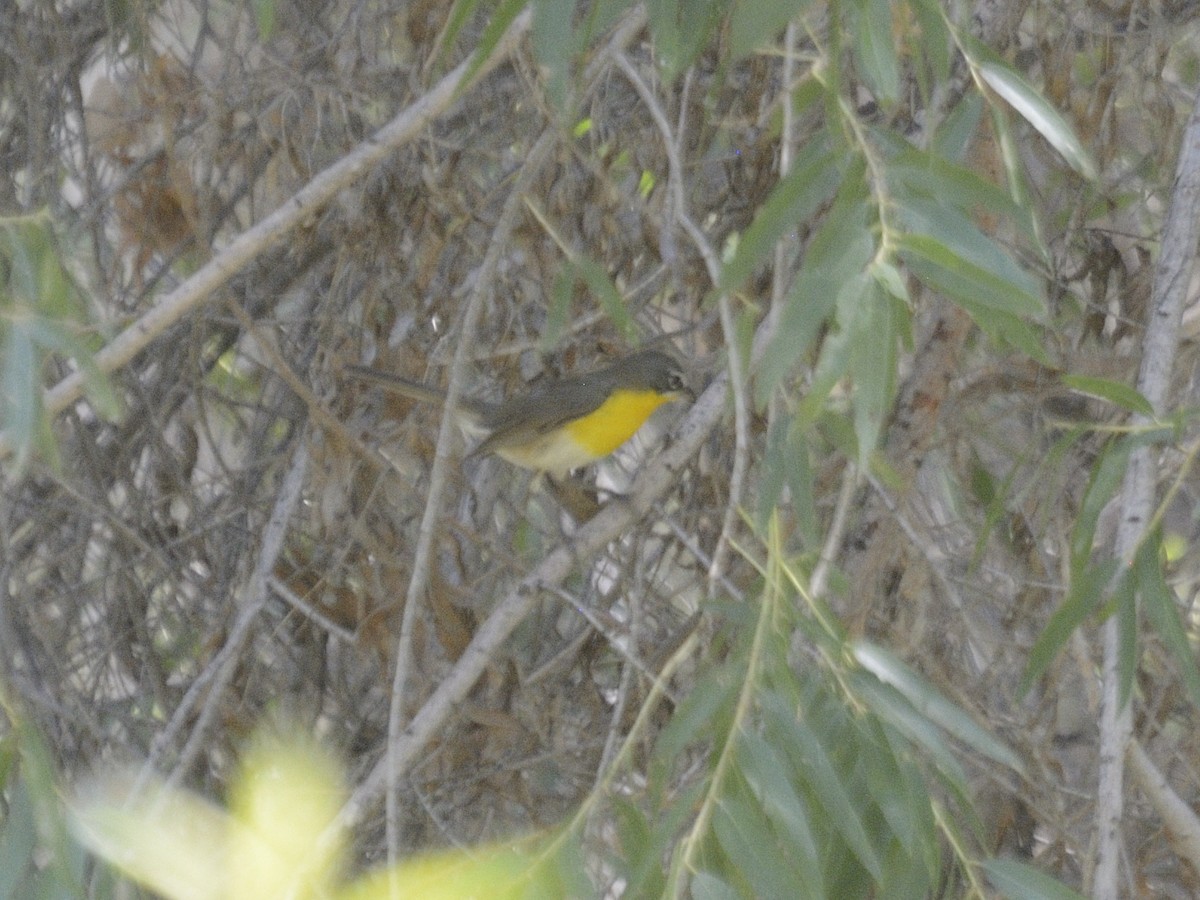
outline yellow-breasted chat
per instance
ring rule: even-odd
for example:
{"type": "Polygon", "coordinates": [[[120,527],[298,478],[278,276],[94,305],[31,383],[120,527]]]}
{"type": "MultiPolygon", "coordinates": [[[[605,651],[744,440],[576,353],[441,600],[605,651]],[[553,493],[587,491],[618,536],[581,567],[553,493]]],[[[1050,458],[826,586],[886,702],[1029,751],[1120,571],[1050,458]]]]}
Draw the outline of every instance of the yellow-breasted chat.
{"type": "MultiPolygon", "coordinates": [[[[460,399],[454,411],[463,429],[483,438],[473,454],[493,453],[516,465],[562,478],[571,470],[591,464],[620,448],[662,404],[681,399],[695,399],[680,363],[660,350],[641,350],[618,360],[603,368],[539,384],[527,392],[496,403],[468,398],[460,399]]],[[[419,401],[441,404],[446,400],[443,392],[378,369],[348,364],[344,372],[419,401]]]]}

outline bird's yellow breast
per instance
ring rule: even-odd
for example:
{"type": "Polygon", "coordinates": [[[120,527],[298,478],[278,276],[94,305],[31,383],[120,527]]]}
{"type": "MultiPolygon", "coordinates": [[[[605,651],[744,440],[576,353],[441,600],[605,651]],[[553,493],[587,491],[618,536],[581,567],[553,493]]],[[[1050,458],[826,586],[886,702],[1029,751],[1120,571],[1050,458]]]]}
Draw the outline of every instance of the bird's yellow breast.
{"type": "Polygon", "coordinates": [[[651,390],[617,389],[597,409],[567,425],[566,430],[575,442],[596,458],[607,456],[628,440],[646,421],[652,413],[669,400],[670,396],[651,390]]]}

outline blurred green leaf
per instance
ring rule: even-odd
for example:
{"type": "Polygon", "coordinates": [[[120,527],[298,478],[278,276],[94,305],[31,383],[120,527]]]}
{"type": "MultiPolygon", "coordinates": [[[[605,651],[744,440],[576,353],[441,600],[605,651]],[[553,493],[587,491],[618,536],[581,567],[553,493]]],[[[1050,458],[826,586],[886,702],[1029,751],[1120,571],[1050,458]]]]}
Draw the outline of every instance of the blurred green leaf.
{"type": "Polygon", "coordinates": [[[1119,439],[1105,443],[1089,474],[1088,483],[1072,533],[1071,542],[1071,565],[1072,571],[1086,564],[1094,549],[1095,533],[1102,511],[1115,496],[1124,478],[1133,442],[1127,439],[1119,439]]]}
{"type": "Polygon", "coordinates": [[[663,73],[664,82],[670,84],[689,66],[693,63],[721,21],[725,5],[717,0],[646,0],[650,31],[654,38],[655,56],[663,73]]]}
{"type": "Polygon", "coordinates": [[[277,11],[275,0],[254,0],[253,5],[258,36],[260,41],[268,41],[274,34],[276,29],[277,11]]]}
{"type": "Polygon", "coordinates": [[[20,897],[22,890],[28,891],[27,878],[34,866],[34,854],[37,847],[37,829],[31,800],[26,785],[19,780],[5,789],[5,815],[0,822],[0,900],[20,897]]]}
{"type": "MultiPolygon", "coordinates": [[[[978,93],[968,92],[961,98],[949,112],[945,119],[938,125],[930,145],[931,155],[957,165],[961,165],[966,157],[968,150],[981,122],[984,105],[983,99],[978,93]]],[[[917,0],[918,9],[925,10],[929,5],[937,6],[936,0],[917,0]]],[[[941,20],[940,9],[932,14],[941,20]]],[[[922,24],[926,20],[922,14],[922,24]]]]}
{"type": "Polygon", "coordinates": [[[1161,639],[1168,653],[1173,659],[1190,702],[1200,710],[1200,669],[1194,649],[1181,619],[1177,597],[1167,584],[1163,574],[1161,549],[1162,537],[1159,531],[1151,539],[1147,539],[1139,550],[1134,563],[1137,589],[1142,599],[1142,606],[1148,622],[1161,639]]]}
{"type": "Polygon", "coordinates": [[[842,168],[834,154],[830,152],[824,132],[813,138],[801,151],[791,171],[774,189],[766,201],[759,209],[752,223],[738,239],[735,255],[723,266],[716,291],[726,293],[735,292],[773,252],[776,244],[787,232],[795,229],[832,195],[843,177],[842,168]]]}
{"type": "Polygon", "coordinates": [[[1055,148],[1069,165],[1085,178],[1092,179],[1097,178],[1097,169],[1094,161],[1067,123],[1042,95],[1004,62],[995,57],[982,60],[977,66],[983,80],[1055,148]]]}
{"type": "Polygon", "coordinates": [[[859,296],[839,295],[839,323],[843,301],[850,300],[854,303],[851,321],[845,325],[850,346],[849,370],[854,383],[854,420],[860,466],[866,467],[875,449],[893,401],[896,371],[897,337],[896,306],[870,272],[862,272],[860,277],[848,283],[859,296]]]}
{"type": "Polygon", "coordinates": [[[729,859],[737,862],[737,872],[749,886],[754,897],[798,897],[798,887],[805,884],[799,870],[794,867],[790,848],[783,844],[771,830],[768,818],[763,816],[761,806],[744,791],[737,778],[731,778],[714,814],[712,825],[716,837],[729,859]]]}
{"type": "Polygon", "coordinates": [[[957,783],[965,783],[965,776],[957,759],[943,739],[941,730],[910,703],[903,694],[865,670],[852,675],[851,680],[860,700],[887,724],[893,726],[905,740],[915,744],[924,751],[925,758],[943,777],[957,783]]]}
{"type": "Polygon", "coordinates": [[[774,824],[792,855],[791,862],[796,867],[797,883],[805,885],[812,895],[819,897],[824,895],[823,878],[819,857],[819,850],[808,820],[809,810],[793,786],[796,773],[790,769],[773,744],[752,731],[742,734],[741,755],[743,773],[768,819],[774,824]]]}
{"type": "Polygon", "coordinates": [[[992,885],[1002,896],[1016,900],[1085,900],[1084,896],[1033,867],[1016,860],[1000,859],[983,861],[982,866],[992,885]]]}
{"type": "Polygon", "coordinates": [[[1155,412],[1149,401],[1134,388],[1123,383],[1103,378],[1067,374],[1061,377],[1065,385],[1081,393],[1096,397],[1109,402],[1126,410],[1154,418],[1155,412]]]}
{"type": "Polygon", "coordinates": [[[574,29],[575,0],[537,0],[533,4],[534,11],[531,26],[531,46],[538,64],[542,67],[544,88],[553,106],[561,114],[566,114],[572,61],[581,48],[578,40],[581,35],[574,29]]]}
{"type": "MultiPolygon", "coordinates": [[[[981,177],[978,173],[943,156],[905,145],[887,159],[888,183],[899,205],[907,211],[904,219],[913,230],[930,233],[956,247],[960,241],[970,241],[958,249],[969,257],[995,261],[985,264],[1001,277],[1020,281],[1040,295],[1040,286],[1000,245],[981,231],[974,220],[981,214],[1000,219],[1014,226],[1029,246],[1037,246],[1038,239],[1030,211],[1016,202],[1008,190],[981,177]]],[[[946,124],[949,128],[956,120],[952,119],[946,124]]]]}
{"type": "Polygon", "coordinates": [[[886,0],[859,0],[856,32],[857,42],[857,60],[863,76],[878,102],[886,108],[893,106],[899,97],[900,87],[899,69],[893,38],[892,5],[886,0]]]}
{"type": "Polygon", "coordinates": [[[967,746],[1018,773],[1024,773],[1023,762],[1010,748],[976,723],[968,713],[944,697],[932,684],[890,652],[875,644],[860,640],[853,644],[853,653],[858,662],[883,682],[895,688],[921,713],[967,746]]]}
{"type": "MultiPolygon", "coordinates": [[[[475,75],[492,54],[495,48],[510,26],[528,5],[528,0],[500,0],[493,6],[489,5],[491,15],[480,37],[478,45],[472,53],[470,63],[458,90],[463,91],[469,86],[475,75]]],[[[463,20],[454,19],[453,30],[457,31],[464,23],[466,18],[474,9],[477,4],[477,0],[464,4],[463,20]]],[[[454,36],[448,23],[446,40],[448,45],[454,36]]],[[[455,12],[459,9],[456,5],[455,12]]]]}
{"type": "MultiPolygon", "coordinates": [[[[936,0],[910,0],[908,6],[914,11],[920,34],[919,48],[929,65],[932,84],[945,83],[950,76],[951,61],[954,44],[945,20],[942,5],[936,0]]],[[[926,85],[927,93],[930,86],[926,85]]]]}
{"type": "Polygon", "coordinates": [[[602,307],[622,336],[631,340],[636,334],[636,327],[627,307],[626,302],[607,272],[600,264],[585,256],[581,256],[572,262],[572,267],[588,288],[598,299],[602,307]]]}
{"type": "Polygon", "coordinates": [[[734,63],[749,55],[775,38],[790,21],[804,14],[812,0],[734,0],[729,19],[728,60],[734,63]]]}
{"type": "Polygon", "coordinates": [[[1055,611],[1030,650],[1028,662],[1019,689],[1020,694],[1025,694],[1035,681],[1043,675],[1075,630],[1095,610],[1103,603],[1119,567],[1118,560],[1110,558],[1094,563],[1087,563],[1073,573],[1066,596],[1055,611]]]}
{"type": "Polygon", "coordinates": [[[800,720],[792,720],[783,749],[793,758],[793,766],[802,784],[822,810],[826,821],[846,843],[847,848],[870,875],[878,879],[882,876],[883,866],[879,851],[869,836],[858,807],[848,791],[845,777],[838,771],[825,745],[816,732],[800,720]]]}
{"type": "MultiPolygon", "coordinates": [[[[862,195],[862,182],[845,182],[835,203],[810,241],[801,269],[788,292],[778,328],[768,344],[756,374],[755,401],[761,408],[787,373],[803,360],[812,345],[828,326],[835,310],[838,296],[844,285],[867,267],[877,248],[871,232],[871,208],[862,195]]],[[[847,363],[845,338],[835,333],[826,337],[810,389],[801,406],[808,411],[801,417],[811,422],[819,412],[829,391],[844,374],[847,363]]]]}
{"type": "Polygon", "coordinates": [[[964,216],[911,196],[903,199],[903,219],[909,231],[897,237],[898,248],[908,261],[925,261],[943,270],[951,278],[941,279],[944,284],[962,286],[962,292],[969,300],[989,305],[1001,311],[1020,316],[1043,317],[1046,311],[1040,283],[1018,266],[990,239],[984,235],[964,216]]]}
{"type": "Polygon", "coordinates": [[[690,882],[690,896],[696,900],[743,900],[742,896],[716,874],[710,871],[702,870],[695,873],[690,882]]]}

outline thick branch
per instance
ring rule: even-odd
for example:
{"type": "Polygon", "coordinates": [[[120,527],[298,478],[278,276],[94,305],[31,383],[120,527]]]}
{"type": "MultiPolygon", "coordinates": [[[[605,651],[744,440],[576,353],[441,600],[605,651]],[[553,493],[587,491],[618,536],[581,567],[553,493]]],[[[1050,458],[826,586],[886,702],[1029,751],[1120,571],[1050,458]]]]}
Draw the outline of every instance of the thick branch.
{"type": "MultiPolygon", "coordinates": [[[[1200,201],[1200,95],[1184,133],[1154,281],[1150,319],[1145,336],[1138,388],[1158,413],[1164,412],[1178,340],[1182,311],[1200,239],[1200,223],[1195,214],[1200,201]]],[[[1129,704],[1121,704],[1119,665],[1120,634],[1117,615],[1106,621],[1103,636],[1104,653],[1097,811],[1097,865],[1093,882],[1093,895],[1100,900],[1115,900],[1119,896],[1118,863],[1121,853],[1120,830],[1124,796],[1123,783],[1125,756],[1132,728],[1129,704]]],[[[1127,564],[1135,555],[1154,507],[1157,476],[1154,448],[1143,445],[1132,451],[1122,490],[1120,519],[1114,553],[1127,564]]],[[[1149,424],[1147,417],[1135,416],[1131,427],[1149,424]]]]}

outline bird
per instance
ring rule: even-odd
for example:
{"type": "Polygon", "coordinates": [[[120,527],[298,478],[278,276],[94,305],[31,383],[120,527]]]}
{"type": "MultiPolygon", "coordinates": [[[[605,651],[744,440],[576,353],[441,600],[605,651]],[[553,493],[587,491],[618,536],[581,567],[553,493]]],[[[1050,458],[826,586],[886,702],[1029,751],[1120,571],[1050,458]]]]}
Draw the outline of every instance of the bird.
{"type": "MultiPolygon", "coordinates": [[[[530,390],[497,403],[470,398],[459,399],[454,412],[464,431],[483,438],[471,455],[494,454],[514,465],[558,478],[608,456],[631,438],[658,408],[673,401],[696,399],[681,364],[666,352],[646,348],[623,357],[602,368],[538,384],[530,390]]],[[[422,402],[445,404],[445,393],[380,369],[352,364],[343,369],[348,375],[422,402]]]]}

